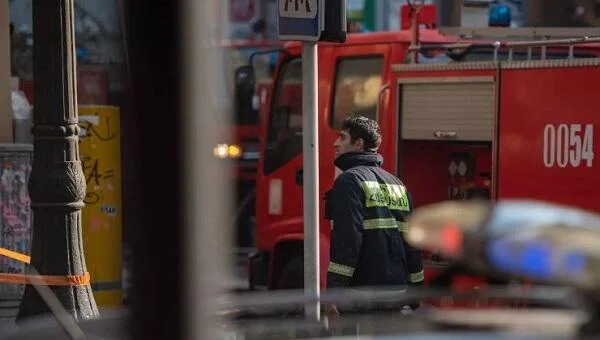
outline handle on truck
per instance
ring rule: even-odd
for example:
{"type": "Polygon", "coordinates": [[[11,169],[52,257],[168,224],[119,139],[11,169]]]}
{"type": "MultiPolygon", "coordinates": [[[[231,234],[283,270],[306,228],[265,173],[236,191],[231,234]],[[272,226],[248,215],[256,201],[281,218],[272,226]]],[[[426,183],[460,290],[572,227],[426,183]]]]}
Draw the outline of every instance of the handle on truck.
{"type": "Polygon", "coordinates": [[[301,168],[297,170],[295,176],[295,181],[297,185],[302,186],[303,186],[303,168],[301,168]]]}
{"type": "Polygon", "coordinates": [[[390,84],[386,84],[382,86],[381,87],[378,93],[378,98],[376,111],[381,118],[382,116],[380,111],[381,109],[381,101],[383,96],[385,92],[391,89],[391,85],[390,84]]]}

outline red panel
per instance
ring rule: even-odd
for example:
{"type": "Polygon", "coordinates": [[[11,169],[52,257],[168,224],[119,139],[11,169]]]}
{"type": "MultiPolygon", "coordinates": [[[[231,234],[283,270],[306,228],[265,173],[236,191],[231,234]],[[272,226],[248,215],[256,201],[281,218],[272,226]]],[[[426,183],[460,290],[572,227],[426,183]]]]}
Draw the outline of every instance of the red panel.
{"type": "Polygon", "coordinates": [[[79,105],[108,105],[108,78],[106,70],[91,68],[81,68],[78,70],[77,89],[77,100],[79,105]]]}
{"type": "MultiPolygon", "coordinates": [[[[413,196],[413,200],[416,207],[449,199],[448,189],[450,185],[449,168],[452,153],[471,153],[475,159],[474,179],[472,184],[478,187],[483,187],[485,183],[479,173],[491,171],[491,150],[489,146],[483,145],[465,145],[434,141],[402,141],[400,153],[400,174],[401,178],[408,188],[413,196]]],[[[472,185],[470,180],[466,185],[472,185]]]]}
{"type": "Polygon", "coordinates": [[[20,84],[20,90],[23,91],[28,100],[31,105],[33,105],[33,81],[21,81],[20,84]]]}
{"type": "MultiPolygon", "coordinates": [[[[78,75],[77,82],[77,97],[79,105],[108,105],[108,77],[106,71],[98,68],[83,67],[77,70],[78,75]]],[[[21,81],[20,88],[25,94],[32,105],[33,103],[33,96],[34,86],[33,81],[21,81]]]]}
{"type": "MultiPolygon", "coordinates": [[[[419,11],[419,16],[418,20],[420,25],[425,25],[429,28],[437,27],[437,7],[434,5],[422,5],[419,11]]],[[[401,24],[401,29],[406,30],[410,29],[411,23],[411,8],[406,4],[401,6],[400,20],[401,24]]]]}
{"type": "MultiPolygon", "coordinates": [[[[474,159],[473,179],[466,181],[466,184],[481,187],[485,184],[479,173],[491,171],[491,148],[487,145],[466,145],[435,141],[403,141],[400,147],[400,176],[412,194],[415,206],[420,206],[442,201],[449,199],[449,187],[451,183],[449,167],[453,153],[469,153],[473,155],[474,159]]],[[[479,277],[460,276],[454,278],[452,284],[453,289],[463,291],[485,286],[485,280],[479,277]]],[[[490,307],[490,302],[474,301],[463,302],[446,299],[428,301],[428,303],[438,307],[446,308],[469,307],[490,307]]],[[[429,266],[425,264],[425,283],[429,282],[432,278],[436,277],[441,269],[437,266],[429,266]]],[[[424,251],[424,260],[431,261],[430,254],[424,251]]]]}
{"type": "Polygon", "coordinates": [[[528,69],[504,70],[502,78],[501,89],[501,101],[498,193],[500,198],[532,198],[576,206],[587,209],[600,211],[600,181],[598,160],[593,159],[594,153],[598,149],[600,140],[597,136],[600,119],[597,112],[600,68],[596,67],[576,68],[528,69]],[[544,161],[544,150],[548,151],[544,161]]]}

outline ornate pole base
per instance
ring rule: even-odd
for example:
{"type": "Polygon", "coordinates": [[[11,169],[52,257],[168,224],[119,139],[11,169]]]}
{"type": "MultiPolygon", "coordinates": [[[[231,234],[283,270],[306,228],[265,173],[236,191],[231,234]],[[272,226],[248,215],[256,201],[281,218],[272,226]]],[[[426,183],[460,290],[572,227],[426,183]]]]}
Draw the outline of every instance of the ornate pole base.
{"type": "MultiPolygon", "coordinates": [[[[34,148],[32,169],[29,181],[29,192],[33,214],[33,227],[31,264],[41,275],[56,276],[49,285],[63,306],[77,319],[88,319],[98,317],[99,313],[89,283],[82,279],[87,273],[82,242],[81,211],[86,190],[86,183],[79,155],[78,137],[79,131],[76,101],[73,12],[73,0],[43,0],[33,2],[34,60],[34,126],[32,130],[34,137],[34,148]]],[[[17,320],[50,312],[33,286],[28,285],[25,290],[17,320]]]]}

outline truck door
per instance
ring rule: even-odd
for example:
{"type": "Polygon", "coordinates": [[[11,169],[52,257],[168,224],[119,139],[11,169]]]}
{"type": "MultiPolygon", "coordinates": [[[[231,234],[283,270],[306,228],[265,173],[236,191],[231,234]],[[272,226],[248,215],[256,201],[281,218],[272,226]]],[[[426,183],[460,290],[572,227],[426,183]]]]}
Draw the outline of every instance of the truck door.
{"type": "MultiPolygon", "coordinates": [[[[400,177],[411,191],[415,207],[450,199],[467,199],[474,188],[485,187],[489,182],[491,175],[498,82],[498,64],[494,62],[466,62],[453,64],[434,64],[394,65],[398,126],[398,147],[397,160],[400,177]]],[[[425,282],[429,283],[433,277],[437,277],[446,264],[438,255],[424,252],[425,282]]],[[[451,285],[456,289],[470,289],[484,283],[478,278],[460,276],[447,279],[443,285],[451,285]]],[[[444,300],[440,302],[442,306],[458,306],[458,302],[444,300]]]]}
{"type": "MultiPolygon", "coordinates": [[[[389,67],[384,66],[390,61],[390,47],[388,43],[381,44],[347,45],[333,49],[332,62],[332,93],[327,105],[324,123],[320,128],[320,137],[321,151],[319,155],[320,167],[320,188],[323,193],[331,188],[336,176],[342,171],[334,166],[334,152],[333,145],[345,118],[352,114],[359,114],[379,121],[384,136],[384,141],[379,151],[385,157],[391,157],[389,153],[391,143],[385,141],[388,135],[385,130],[390,124],[383,116],[379,116],[380,103],[384,103],[380,95],[382,87],[389,81],[389,67]]],[[[322,239],[326,240],[326,248],[321,249],[321,276],[327,278],[327,265],[329,261],[329,233],[331,225],[329,221],[322,219],[322,239]]],[[[393,167],[393,161],[388,164],[384,163],[384,167],[391,171],[393,167]]]]}
{"type": "Polygon", "coordinates": [[[499,141],[497,185],[499,198],[531,198],[569,205],[600,212],[600,163],[594,158],[600,142],[597,137],[600,120],[598,113],[598,95],[600,88],[600,58],[586,59],[517,62],[502,64],[501,101],[499,120],[499,141]]]}

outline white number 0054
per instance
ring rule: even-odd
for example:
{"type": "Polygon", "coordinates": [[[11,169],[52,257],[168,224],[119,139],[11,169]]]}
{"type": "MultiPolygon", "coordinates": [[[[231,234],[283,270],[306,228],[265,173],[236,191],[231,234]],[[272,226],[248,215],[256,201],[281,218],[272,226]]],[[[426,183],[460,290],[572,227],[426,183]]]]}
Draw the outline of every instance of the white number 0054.
{"type": "Polygon", "coordinates": [[[583,161],[585,161],[585,166],[592,167],[594,157],[593,142],[594,124],[579,124],[547,124],[544,129],[543,150],[543,162],[546,167],[557,167],[564,168],[568,166],[576,167],[580,167],[583,161]]]}

